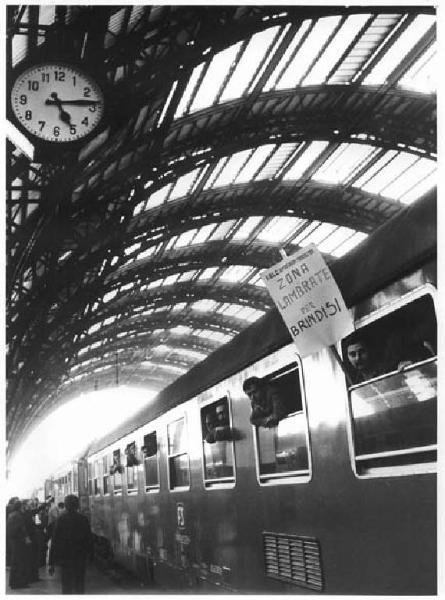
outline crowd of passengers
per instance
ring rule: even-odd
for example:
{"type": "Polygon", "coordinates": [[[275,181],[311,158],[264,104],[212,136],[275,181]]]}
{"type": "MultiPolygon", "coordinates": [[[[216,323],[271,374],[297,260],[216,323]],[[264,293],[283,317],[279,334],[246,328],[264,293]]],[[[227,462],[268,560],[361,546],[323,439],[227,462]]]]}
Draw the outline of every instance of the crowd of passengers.
{"type": "Polygon", "coordinates": [[[40,581],[39,569],[47,567],[50,575],[55,574],[54,565],[61,566],[62,593],[83,593],[83,583],[86,557],[92,553],[92,544],[90,527],[86,517],[77,513],[79,501],[77,496],[68,495],[63,502],[55,503],[53,496],[48,496],[45,503],[39,503],[38,499],[21,500],[17,497],[12,497],[6,507],[6,563],[9,570],[9,588],[14,589],[29,588],[31,584],[40,581]]]}

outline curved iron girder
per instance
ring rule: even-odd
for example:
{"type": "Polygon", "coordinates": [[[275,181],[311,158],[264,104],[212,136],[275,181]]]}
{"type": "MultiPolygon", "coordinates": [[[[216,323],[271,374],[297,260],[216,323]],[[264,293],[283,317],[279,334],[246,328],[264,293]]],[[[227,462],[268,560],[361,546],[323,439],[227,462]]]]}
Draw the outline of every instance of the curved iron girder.
{"type": "Polygon", "coordinates": [[[153,239],[148,236],[143,240],[140,251],[165,240],[172,236],[210,223],[239,218],[255,216],[293,216],[311,220],[326,221],[337,225],[350,227],[361,231],[370,232],[381,224],[388,218],[388,214],[395,214],[400,208],[399,203],[386,198],[365,192],[357,188],[346,188],[339,184],[329,184],[312,180],[306,182],[301,180],[289,181],[278,180],[274,181],[264,180],[203,190],[198,194],[191,194],[148,210],[134,217],[129,225],[129,233],[134,237],[146,233],[148,226],[153,232],[153,239]],[[195,217],[201,217],[199,221],[195,217]]]}
{"type": "MultiPolygon", "coordinates": [[[[396,88],[382,92],[380,88],[367,86],[331,85],[318,85],[263,93],[258,96],[252,109],[239,120],[238,115],[248,99],[244,97],[199,111],[174,121],[165,136],[160,156],[153,156],[151,146],[138,154],[137,159],[124,170],[108,178],[104,189],[119,189],[123,178],[128,182],[145,171],[145,180],[155,180],[171,171],[172,175],[162,178],[162,185],[192,169],[196,163],[203,160],[210,161],[246,148],[272,142],[295,142],[314,139],[324,139],[334,142],[349,142],[364,143],[361,139],[350,138],[352,134],[365,134],[376,138],[365,142],[388,149],[396,149],[399,142],[428,153],[436,152],[435,116],[436,97],[396,88]],[[193,156],[194,150],[208,148],[207,152],[193,156]],[[407,105],[405,111],[400,109],[403,102],[407,105]],[[143,169],[150,164],[150,169],[143,169]]],[[[134,135],[120,151],[124,154],[131,152],[144,145],[144,140],[134,135]]],[[[97,165],[88,175],[101,174],[114,159],[110,157],[107,163],[97,165]]]]}

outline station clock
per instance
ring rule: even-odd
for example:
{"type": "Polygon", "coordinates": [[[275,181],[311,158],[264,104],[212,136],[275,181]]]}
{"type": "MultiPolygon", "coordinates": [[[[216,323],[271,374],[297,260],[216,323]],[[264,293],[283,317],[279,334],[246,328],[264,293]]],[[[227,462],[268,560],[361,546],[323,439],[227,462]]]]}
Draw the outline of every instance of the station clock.
{"type": "Polygon", "coordinates": [[[52,145],[60,144],[67,145],[76,142],[83,141],[97,130],[104,115],[104,95],[100,86],[93,76],[78,66],[60,62],[44,62],[27,68],[18,74],[12,84],[10,97],[12,113],[23,130],[36,138],[52,145]]]}

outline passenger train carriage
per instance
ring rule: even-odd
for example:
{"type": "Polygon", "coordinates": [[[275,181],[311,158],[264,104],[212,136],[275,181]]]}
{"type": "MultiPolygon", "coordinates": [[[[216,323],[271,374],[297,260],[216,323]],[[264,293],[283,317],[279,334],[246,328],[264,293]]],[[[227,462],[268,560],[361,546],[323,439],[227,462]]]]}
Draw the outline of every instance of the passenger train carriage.
{"type": "Polygon", "coordinates": [[[301,360],[277,311],[272,311],[159,394],[154,402],[122,427],[93,445],[88,454],[88,490],[92,529],[99,538],[109,540],[116,559],[142,579],[167,591],[359,594],[434,594],[436,590],[436,467],[437,452],[436,339],[436,210],[434,198],[426,198],[405,210],[330,268],[354,317],[356,331],[336,346],[344,361],[343,370],[329,347],[301,360]],[[273,428],[255,427],[250,423],[251,403],[243,392],[243,381],[253,375],[268,381],[286,404],[286,416],[273,428]],[[365,337],[377,362],[372,379],[355,383],[348,374],[347,345],[359,336],[365,337]],[[222,435],[209,438],[206,427],[219,409],[226,420],[222,435]]]}

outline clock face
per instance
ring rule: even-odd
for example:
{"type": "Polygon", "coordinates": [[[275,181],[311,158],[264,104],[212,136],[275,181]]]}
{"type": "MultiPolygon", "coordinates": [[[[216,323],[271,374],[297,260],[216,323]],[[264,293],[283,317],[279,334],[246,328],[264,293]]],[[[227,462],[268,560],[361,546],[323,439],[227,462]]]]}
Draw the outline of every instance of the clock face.
{"type": "Polygon", "coordinates": [[[14,82],[11,92],[11,103],[14,114],[21,124],[28,132],[41,139],[51,142],[71,142],[79,140],[91,133],[98,125],[103,115],[104,109],[104,98],[101,89],[91,76],[76,67],[70,65],[53,63],[47,63],[34,66],[22,72],[14,82]]]}

